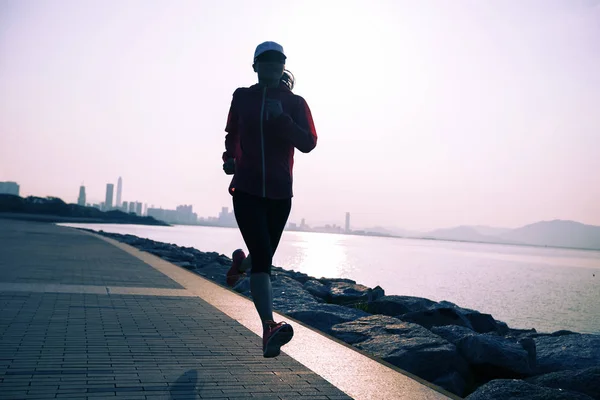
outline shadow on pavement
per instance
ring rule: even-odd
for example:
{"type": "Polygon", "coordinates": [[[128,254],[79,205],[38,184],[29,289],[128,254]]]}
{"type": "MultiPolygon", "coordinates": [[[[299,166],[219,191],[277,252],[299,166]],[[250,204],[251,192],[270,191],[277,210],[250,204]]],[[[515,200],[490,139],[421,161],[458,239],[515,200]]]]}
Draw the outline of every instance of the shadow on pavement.
{"type": "Polygon", "coordinates": [[[194,399],[200,397],[196,394],[203,388],[198,383],[198,370],[188,370],[178,378],[176,382],[171,386],[170,391],[170,398],[174,400],[183,398],[188,399],[194,399]]]}

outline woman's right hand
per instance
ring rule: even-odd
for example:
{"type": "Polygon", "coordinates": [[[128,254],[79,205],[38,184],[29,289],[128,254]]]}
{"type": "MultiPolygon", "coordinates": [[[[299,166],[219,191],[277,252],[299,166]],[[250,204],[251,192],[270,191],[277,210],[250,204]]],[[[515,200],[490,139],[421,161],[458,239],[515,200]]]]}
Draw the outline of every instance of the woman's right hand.
{"type": "Polygon", "coordinates": [[[223,167],[224,172],[228,175],[232,175],[235,174],[235,160],[234,158],[230,158],[226,161],[224,162],[223,167]]]}

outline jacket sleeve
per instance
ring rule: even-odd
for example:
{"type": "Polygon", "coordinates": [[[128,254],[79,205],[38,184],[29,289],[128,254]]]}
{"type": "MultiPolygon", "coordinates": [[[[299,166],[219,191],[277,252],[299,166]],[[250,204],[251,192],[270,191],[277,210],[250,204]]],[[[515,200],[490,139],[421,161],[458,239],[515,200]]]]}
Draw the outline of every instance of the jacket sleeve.
{"type": "Polygon", "coordinates": [[[274,122],[277,124],[277,129],[282,131],[299,151],[304,153],[308,153],[316,147],[317,141],[317,135],[312,116],[309,106],[303,98],[299,96],[299,104],[292,113],[292,116],[286,113],[281,114],[274,122]]]}
{"type": "Polygon", "coordinates": [[[238,116],[236,102],[236,97],[237,89],[233,95],[227,119],[225,130],[227,133],[225,137],[225,151],[222,156],[222,159],[224,162],[231,158],[238,159],[240,154],[240,145],[238,127],[238,116]]]}

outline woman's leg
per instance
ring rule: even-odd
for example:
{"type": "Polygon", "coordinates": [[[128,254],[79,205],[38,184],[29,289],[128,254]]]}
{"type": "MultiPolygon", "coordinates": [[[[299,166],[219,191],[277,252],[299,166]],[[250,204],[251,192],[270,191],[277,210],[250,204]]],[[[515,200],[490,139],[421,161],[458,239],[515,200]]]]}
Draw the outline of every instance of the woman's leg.
{"type": "Polygon", "coordinates": [[[272,254],[274,256],[287,222],[291,209],[292,199],[284,199],[282,200],[269,200],[269,204],[267,210],[267,221],[272,254]]]}
{"type": "Polygon", "coordinates": [[[264,326],[266,321],[273,321],[272,300],[272,289],[270,277],[270,269],[272,261],[272,253],[268,222],[268,211],[266,199],[235,191],[233,198],[234,212],[240,231],[248,249],[252,265],[250,280],[251,292],[256,309],[264,326]]]}
{"type": "Polygon", "coordinates": [[[279,200],[263,199],[265,202],[267,238],[266,243],[268,243],[268,257],[264,247],[260,254],[263,258],[260,264],[260,269],[255,270],[255,266],[254,256],[252,256],[251,290],[257,309],[263,310],[264,315],[259,313],[263,322],[263,327],[266,328],[265,321],[273,321],[271,272],[272,260],[289,216],[291,205],[291,199],[285,200],[279,200]],[[258,303],[255,293],[260,296],[258,303]],[[266,319],[262,318],[264,316],[270,316],[266,319]]]}

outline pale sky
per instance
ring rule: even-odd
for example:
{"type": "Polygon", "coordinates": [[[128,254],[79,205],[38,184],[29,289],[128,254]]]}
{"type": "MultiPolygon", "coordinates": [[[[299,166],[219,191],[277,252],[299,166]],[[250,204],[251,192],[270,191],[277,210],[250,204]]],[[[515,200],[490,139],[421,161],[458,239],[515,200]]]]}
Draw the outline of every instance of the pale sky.
{"type": "Polygon", "coordinates": [[[135,200],[167,208],[190,203],[201,216],[216,215],[222,206],[232,206],[227,189],[230,179],[222,170],[226,116],[234,89],[257,82],[251,66],[255,45],[271,39],[283,45],[289,58],[287,66],[297,77],[296,93],[304,97],[311,108],[319,137],[317,148],[310,154],[295,153],[295,195],[290,222],[343,222],[345,211],[351,212],[354,228],[378,225],[424,230],[468,224],[516,227],[541,220],[568,219],[600,226],[600,0],[399,1],[232,1],[0,0],[0,181],[18,181],[22,195],[57,196],[76,203],[80,183],[85,183],[89,201],[102,202],[106,185],[123,176],[125,201],[135,200]]]}

